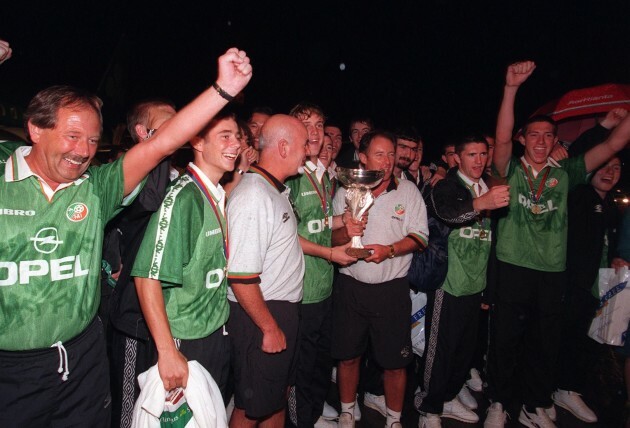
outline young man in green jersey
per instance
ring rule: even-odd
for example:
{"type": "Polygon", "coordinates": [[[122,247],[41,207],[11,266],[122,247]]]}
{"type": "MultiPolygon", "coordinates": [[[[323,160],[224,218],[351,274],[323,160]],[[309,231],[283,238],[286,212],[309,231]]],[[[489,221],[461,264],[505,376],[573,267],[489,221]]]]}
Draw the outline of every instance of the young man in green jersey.
{"type": "MultiPolygon", "coordinates": [[[[318,106],[308,103],[303,103],[295,106],[290,113],[305,125],[308,135],[308,158],[303,168],[303,172],[287,181],[299,217],[298,226],[299,240],[304,254],[305,266],[303,298],[300,307],[300,321],[295,392],[297,427],[311,427],[317,422],[318,426],[324,427],[330,424],[323,419],[319,421],[328,389],[331,371],[333,364],[330,355],[330,342],[333,272],[333,262],[343,265],[355,262],[356,258],[346,255],[345,248],[349,245],[332,247],[331,242],[332,230],[344,227],[341,215],[333,217],[332,204],[332,188],[326,166],[319,160],[318,156],[324,141],[324,114],[318,106]]],[[[352,233],[352,222],[347,218],[348,233],[352,233]]],[[[363,232],[360,224],[356,229],[355,235],[363,232]]]]}
{"type": "Polygon", "coordinates": [[[191,142],[194,158],[183,175],[170,188],[159,211],[153,215],[146,232],[132,271],[141,307],[158,352],[158,368],[166,391],[186,386],[188,375],[187,360],[196,360],[209,371],[225,396],[230,357],[229,340],[224,326],[228,317],[226,269],[229,247],[225,210],[225,192],[218,182],[225,172],[233,170],[240,151],[239,129],[234,116],[220,113],[191,142]]]}
{"type": "Polygon", "coordinates": [[[0,254],[0,391],[6,402],[0,410],[0,426],[106,426],[109,418],[109,379],[102,327],[96,315],[99,303],[103,231],[106,222],[119,211],[152,168],[191,138],[235,95],[249,82],[252,72],[249,59],[243,51],[232,48],[217,60],[219,72],[215,84],[162,126],[153,136],[130,149],[125,156],[108,165],[88,168],[96,152],[102,131],[101,102],[96,96],[67,86],[55,86],[42,91],[33,98],[25,113],[26,130],[33,146],[18,148],[7,162],[5,172],[0,178],[0,203],[3,210],[10,209],[13,214],[0,216],[0,228],[3,232],[0,254]]]}
{"type": "Polygon", "coordinates": [[[490,227],[489,211],[508,206],[509,187],[504,185],[489,188],[482,178],[487,161],[488,145],[484,137],[478,135],[467,137],[455,146],[454,160],[458,165],[449,170],[445,179],[438,182],[428,198],[428,212],[451,229],[448,239],[448,270],[445,280],[439,289],[427,293],[426,333],[427,337],[423,365],[419,381],[422,391],[418,396],[417,404],[421,413],[419,428],[435,428],[441,426],[440,416],[472,423],[478,422],[478,416],[471,410],[477,408],[477,403],[463,388],[474,354],[482,292],[486,285],[486,270],[492,238],[490,227]]]}
{"type": "Polygon", "coordinates": [[[554,389],[553,370],[558,351],[565,280],[567,233],[567,194],[572,187],[585,181],[588,174],[625,147],[630,139],[630,118],[626,118],[605,141],[588,150],[585,154],[556,162],[548,157],[558,139],[556,123],[547,116],[529,118],[517,139],[524,147],[524,154],[520,159],[512,157],[512,134],[514,122],[514,103],[517,91],[533,72],[536,66],[532,61],[511,64],[507,70],[503,98],[497,120],[496,142],[493,160],[494,167],[510,186],[510,195],[507,215],[499,220],[497,247],[498,271],[498,284],[492,316],[492,331],[489,356],[488,392],[492,402],[485,423],[485,427],[504,427],[506,418],[503,406],[511,404],[514,388],[520,385],[524,404],[520,412],[519,421],[527,426],[554,426],[552,420],[555,416],[551,395],[554,389]],[[521,367],[522,379],[515,384],[514,377],[517,364],[521,367]]]}

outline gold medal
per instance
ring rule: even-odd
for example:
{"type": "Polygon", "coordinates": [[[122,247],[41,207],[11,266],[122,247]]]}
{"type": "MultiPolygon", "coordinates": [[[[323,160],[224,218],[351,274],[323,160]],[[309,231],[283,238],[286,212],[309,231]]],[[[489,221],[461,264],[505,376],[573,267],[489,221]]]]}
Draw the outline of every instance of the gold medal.
{"type": "Polygon", "coordinates": [[[327,215],[324,220],[325,229],[326,228],[330,227],[329,226],[329,219],[327,215]]]}
{"type": "Polygon", "coordinates": [[[481,239],[485,239],[487,238],[487,234],[486,230],[482,230],[484,229],[480,230],[479,237],[481,239]]]}
{"type": "Polygon", "coordinates": [[[531,212],[536,215],[540,214],[541,212],[541,206],[537,204],[533,204],[531,207],[531,212]]]}

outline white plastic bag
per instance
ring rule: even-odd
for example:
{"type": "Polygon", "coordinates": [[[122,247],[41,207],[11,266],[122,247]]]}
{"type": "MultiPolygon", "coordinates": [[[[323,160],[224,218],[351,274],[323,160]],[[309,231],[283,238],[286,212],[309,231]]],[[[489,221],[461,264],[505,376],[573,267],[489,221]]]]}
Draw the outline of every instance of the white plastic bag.
{"type": "Polygon", "coordinates": [[[410,290],[410,297],[412,302],[411,323],[411,332],[412,348],[414,353],[419,356],[422,356],[425,348],[425,320],[427,297],[425,293],[420,292],[416,293],[410,290]]]}
{"type": "Polygon", "coordinates": [[[588,335],[596,341],[600,343],[618,346],[623,346],[625,338],[623,334],[628,328],[628,322],[630,319],[630,290],[627,286],[630,277],[630,273],[627,267],[623,267],[615,274],[615,269],[609,268],[603,268],[599,270],[599,284],[600,306],[591,324],[588,335]]]}

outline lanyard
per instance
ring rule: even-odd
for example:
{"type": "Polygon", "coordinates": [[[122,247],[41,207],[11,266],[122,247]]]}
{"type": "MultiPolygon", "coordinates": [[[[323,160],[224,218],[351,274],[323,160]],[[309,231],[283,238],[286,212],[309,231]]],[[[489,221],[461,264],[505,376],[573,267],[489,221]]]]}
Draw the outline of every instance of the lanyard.
{"type": "MultiPolygon", "coordinates": [[[[320,200],[324,217],[325,226],[328,226],[328,205],[326,201],[326,188],[325,184],[326,172],[322,178],[322,190],[321,192],[316,182],[306,170],[305,174],[308,179],[312,185],[315,189],[320,200]]],[[[316,172],[313,173],[316,174],[316,172]]]]}
{"type": "Polygon", "coordinates": [[[534,193],[534,185],[527,168],[521,159],[521,165],[525,173],[530,191],[531,198],[533,203],[538,203],[542,194],[547,177],[549,175],[551,168],[548,166],[545,167],[545,172],[540,182],[536,193],[534,193]]]}
{"type": "MultiPolygon", "coordinates": [[[[205,185],[203,181],[195,171],[189,167],[187,167],[186,172],[197,186],[206,198],[210,204],[212,208],[220,227],[221,232],[223,239],[223,243],[224,255],[227,263],[229,257],[228,236],[228,226],[224,216],[220,214],[216,203],[210,192],[205,185]],[[225,222],[225,231],[223,225],[225,222]]],[[[225,208],[227,216],[227,205],[225,208]]]]}

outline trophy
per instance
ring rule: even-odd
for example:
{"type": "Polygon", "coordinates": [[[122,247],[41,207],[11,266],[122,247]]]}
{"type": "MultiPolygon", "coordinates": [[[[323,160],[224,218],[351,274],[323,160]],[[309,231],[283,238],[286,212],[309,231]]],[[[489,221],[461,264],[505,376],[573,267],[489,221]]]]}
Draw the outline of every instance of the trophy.
{"type": "MultiPolygon", "coordinates": [[[[374,202],[374,198],[370,190],[381,183],[384,173],[383,171],[345,168],[337,167],[337,179],[347,188],[345,199],[353,219],[360,220],[374,202]]],[[[351,256],[358,258],[365,258],[370,255],[370,251],[365,249],[362,244],[360,236],[353,236],[351,247],[346,249],[346,253],[351,256]]]]}

